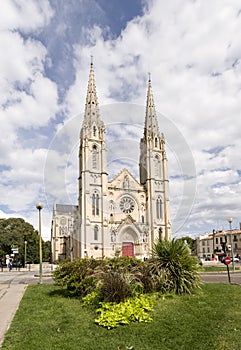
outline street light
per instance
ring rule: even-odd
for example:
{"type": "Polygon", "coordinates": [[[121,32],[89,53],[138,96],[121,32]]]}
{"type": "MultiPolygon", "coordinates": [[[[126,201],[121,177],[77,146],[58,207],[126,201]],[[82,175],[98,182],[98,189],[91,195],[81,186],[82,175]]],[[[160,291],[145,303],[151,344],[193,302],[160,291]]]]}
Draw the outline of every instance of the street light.
{"type": "Polygon", "coordinates": [[[25,246],[24,257],[24,269],[26,266],[27,252],[27,241],[24,241],[25,246]]]}
{"type": "Polygon", "coordinates": [[[39,212],[38,222],[39,228],[39,283],[42,284],[42,246],[41,229],[41,209],[43,209],[44,205],[41,203],[37,203],[36,206],[39,212]]]}
{"type": "Polygon", "coordinates": [[[232,233],[232,223],[233,219],[231,217],[227,219],[229,223],[230,227],[230,240],[231,248],[232,256],[232,260],[233,270],[235,270],[234,261],[234,252],[233,248],[232,233]]]}

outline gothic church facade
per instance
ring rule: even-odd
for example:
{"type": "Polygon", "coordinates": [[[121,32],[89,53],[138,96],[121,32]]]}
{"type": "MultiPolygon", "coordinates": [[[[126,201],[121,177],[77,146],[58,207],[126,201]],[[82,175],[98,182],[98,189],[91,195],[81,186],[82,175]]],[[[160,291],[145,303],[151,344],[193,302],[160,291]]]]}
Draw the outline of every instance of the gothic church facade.
{"type": "Polygon", "coordinates": [[[139,171],[141,176],[139,181],[126,169],[122,169],[112,180],[108,181],[106,134],[105,125],[101,118],[97,96],[94,73],[93,62],[91,62],[84,117],[80,135],[79,158],[79,181],[78,206],[72,206],[71,213],[72,231],[65,230],[65,236],[61,235],[59,223],[64,214],[55,212],[52,223],[52,252],[53,260],[58,260],[61,253],[61,236],[62,238],[62,245],[65,249],[65,257],[77,258],[82,257],[113,257],[118,255],[127,256],[134,256],[141,259],[148,258],[154,242],[159,238],[170,240],[171,236],[169,185],[167,169],[167,160],[164,135],[160,132],[153,97],[151,81],[149,77],[148,85],[144,131],[143,136],[140,141],[139,171]],[[63,244],[63,236],[67,243],[63,244]],[[75,212],[75,216],[73,220],[73,212],[75,212]]]}

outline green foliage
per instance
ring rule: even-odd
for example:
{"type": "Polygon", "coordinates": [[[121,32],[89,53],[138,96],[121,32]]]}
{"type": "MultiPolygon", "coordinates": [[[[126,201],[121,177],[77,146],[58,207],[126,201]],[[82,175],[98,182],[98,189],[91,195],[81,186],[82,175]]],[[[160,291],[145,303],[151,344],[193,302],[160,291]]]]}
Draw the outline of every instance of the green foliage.
{"type": "Polygon", "coordinates": [[[101,299],[100,301],[100,293],[98,291],[94,291],[92,292],[91,292],[83,297],[82,298],[82,302],[83,306],[91,306],[98,307],[100,303],[101,299]]]}
{"type": "Polygon", "coordinates": [[[104,327],[108,329],[114,328],[120,325],[126,325],[132,322],[149,322],[153,320],[148,313],[153,309],[154,305],[155,296],[145,295],[140,295],[140,296],[127,300],[118,304],[105,302],[101,303],[101,308],[95,310],[100,313],[99,317],[94,320],[99,325],[104,327]]]}
{"type": "Polygon", "coordinates": [[[86,259],[81,259],[71,262],[65,262],[59,265],[53,273],[53,279],[55,280],[56,284],[66,288],[68,293],[73,296],[84,296],[88,293],[93,292],[97,284],[97,268],[99,269],[102,264],[103,264],[103,260],[92,259],[94,258],[89,259],[85,258],[86,259]]]}
{"type": "Polygon", "coordinates": [[[96,324],[92,321],[99,316],[92,309],[82,306],[77,298],[65,298],[60,287],[51,284],[33,285],[27,287],[17,312],[5,337],[1,350],[18,350],[22,349],[31,350],[44,350],[48,349],[61,350],[118,350],[125,350],[132,346],[135,350],[167,350],[186,349],[205,350],[209,349],[218,350],[240,350],[241,338],[241,330],[240,286],[226,283],[205,283],[194,295],[175,295],[171,298],[157,299],[153,310],[150,314],[153,320],[147,323],[131,323],[127,327],[121,326],[109,330],[96,324]]]}
{"type": "Polygon", "coordinates": [[[174,240],[169,241],[164,240],[160,240],[154,245],[153,252],[153,262],[156,262],[158,267],[165,273],[166,277],[166,281],[169,281],[169,283],[166,287],[168,291],[172,291],[177,294],[190,293],[196,288],[200,286],[200,281],[198,273],[199,269],[199,266],[197,258],[191,255],[188,246],[181,240],[174,240]]]}
{"type": "MultiPolygon", "coordinates": [[[[21,218],[9,218],[7,219],[0,219],[0,258],[4,258],[6,254],[11,254],[11,250],[12,246],[17,246],[19,252],[16,259],[24,264],[25,250],[25,241],[27,242],[26,247],[26,261],[30,263],[39,263],[39,238],[38,233],[31,224],[27,223],[21,218]]],[[[42,242],[43,252],[43,261],[49,260],[50,252],[50,242],[42,242]]]]}
{"type": "Polygon", "coordinates": [[[123,301],[132,295],[132,291],[130,285],[125,277],[125,274],[119,272],[111,271],[103,274],[101,280],[100,289],[100,293],[103,298],[104,301],[111,302],[115,302],[119,303],[123,301]]]}
{"type": "MultiPolygon", "coordinates": [[[[109,300],[116,301],[118,300],[118,296],[116,295],[115,299],[112,299],[113,295],[116,294],[115,289],[116,287],[120,292],[122,286],[124,295],[130,295],[130,293],[126,290],[129,289],[121,278],[118,278],[117,275],[112,276],[112,274],[120,272],[123,276],[130,272],[135,266],[141,265],[141,261],[134,258],[124,257],[119,258],[113,258],[99,259],[87,258],[81,259],[71,262],[67,262],[61,263],[53,273],[53,277],[56,283],[66,288],[68,293],[74,296],[81,296],[81,297],[94,290],[98,283],[103,285],[101,292],[104,301],[108,294],[107,290],[108,286],[112,292],[109,300]]],[[[120,300],[123,300],[121,295],[120,300]]]]}
{"type": "Polygon", "coordinates": [[[191,252],[191,254],[195,255],[196,253],[196,240],[191,238],[192,237],[187,236],[183,236],[185,237],[182,237],[176,240],[180,240],[187,244],[191,252]]]}

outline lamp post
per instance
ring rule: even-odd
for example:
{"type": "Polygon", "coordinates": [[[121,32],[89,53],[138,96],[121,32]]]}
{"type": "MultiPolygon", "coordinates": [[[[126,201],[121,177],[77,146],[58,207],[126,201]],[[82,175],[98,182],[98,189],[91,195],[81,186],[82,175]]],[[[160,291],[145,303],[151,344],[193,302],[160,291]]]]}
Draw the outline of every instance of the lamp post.
{"type": "Polygon", "coordinates": [[[36,206],[39,212],[38,220],[39,230],[39,283],[42,284],[42,245],[41,228],[41,209],[43,209],[44,205],[41,203],[37,203],[36,206]]]}
{"type": "Polygon", "coordinates": [[[230,241],[231,247],[232,257],[232,261],[233,271],[235,270],[234,261],[234,252],[233,248],[232,233],[232,223],[233,219],[231,217],[227,219],[229,223],[230,227],[230,241]]]}
{"type": "Polygon", "coordinates": [[[24,255],[24,269],[26,266],[27,252],[27,241],[24,241],[25,246],[24,255]]]}

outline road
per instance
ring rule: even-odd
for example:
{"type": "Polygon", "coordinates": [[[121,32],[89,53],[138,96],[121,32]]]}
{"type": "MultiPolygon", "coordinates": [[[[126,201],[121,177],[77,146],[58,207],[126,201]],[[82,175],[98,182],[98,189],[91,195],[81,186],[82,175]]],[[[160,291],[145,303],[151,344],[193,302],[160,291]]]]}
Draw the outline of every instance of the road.
{"type": "MultiPolygon", "coordinates": [[[[223,272],[204,272],[200,273],[201,279],[203,282],[210,283],[229,283],[228,277],[228,273],[225,271],[223,272]]],[[[233,273],[232,268],[230,268],[230,279],[232,284],[237,284],[241,285],[241,269],[239,272],[239,270],[234,272],[233,273]]]]}

